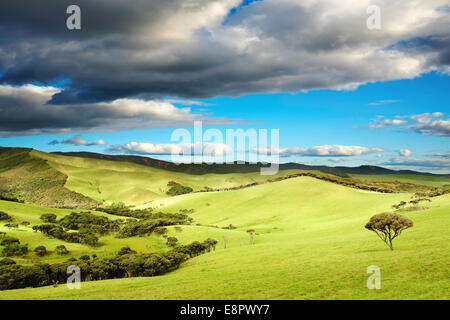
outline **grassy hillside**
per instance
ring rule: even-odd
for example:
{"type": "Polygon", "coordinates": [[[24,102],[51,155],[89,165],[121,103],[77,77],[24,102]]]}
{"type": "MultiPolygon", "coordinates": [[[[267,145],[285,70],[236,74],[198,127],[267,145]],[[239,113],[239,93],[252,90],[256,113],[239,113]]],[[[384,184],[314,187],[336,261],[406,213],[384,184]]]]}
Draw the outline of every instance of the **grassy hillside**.
{"type": "MultiPolygon", "coordinates": [[[[450,183],[450,178],[440,176],[412,174],[408,175],[392,174],[356,175],[352,178],[347,175],[343,178],[337,176],[333,173],[326,175],[323,171],[294,169],[288,170],[280,170],[275,176],[262,176],[253,166],[252,172],[204,173],[206,165],[199,165],[200,169],[193,170],[196,174],[185,173],[190,167],[177,169],[170,167],[140,163],[154,159],[139,157],[111,157],[115,160],[106,160],[109,156],[99,158],[70,156],[40,152],[32,149],[8,148],[0,148],[0,199],[14,199],[43,206],[62,207],[96,207],[102,204],[110,204],[116,202],[123,202],[129,205],[152,205],[151,201],[167,198],[168,182],[175,181],[196,191],[207,188],[218,189],[233,188],[274,179],[292,174],[309,172],[338,179],[343,179],[352,184],[391,189],[395,192],[411,192],[450,183]]],[[[212,166],[210,170],[214,171],[217,166],[212,166]]],[[[226,166],[227,172],[232,170],[226,166]]],[[[295,167],[291,165],[285,168],[295,167]]]]}
{"type": "Polygon", "coordinates": [[[401,200],[409,200],[409,194],[382,194],[356,190],[306,177],[297,178],[235,191],[191,194],[158,200],[155,204],[171,211],[180,208],[194,208],[195,212],[190,215],[204,226],[184,226],[180,234],[173,229],[169,232],[184,241],[211,236],[221,240],[216,251],[189,260],[178,270],[167,275],[150,278],[135,278],[82,283],[82,290],[69,290],[64,286],[6,291],[0,293],[0,299],[206,299],[430,299],[448,299],[449,226],[450,195],[433,198],[431,209],[404,212],[415,224],[413,228],[404,232],[394,243],[395,250],[391,252],[373,233],[364,229],[364,225],[373,214],[389,210],[391,205],[401,200]],[[368,265],[377,265],[381,268],[382,290],[367,290],[366,285],[368,265]],[[250,238],[245,231],[252,227],[258,234],[253,245],[241,245],[250,238]],[[234,230],[219,229],[213,226],[223,227],[230,224],[237,226],[234,230]],[[223,235],[228,237],[226,250],[224,246],[223,235]]]}
{"type": "MultiPolygon", "coordinates": [[[[18,238],[22,244],[28,244],[31,252],[36,247],[40,245],[45,246],[49,251],[54,250],[57,245],[65,245],[70,252],[68,256],[58,256],[55,252],[41,258],[30,252],[26,258],[14,258],[18,263],[29,264],[36,261],[47,262],[57,262],[65,260],[71,257],[78,257],[85,254],[95,254],[102,256],[116,252],[123,246],[131,246],[144,252],[156,252],[165,249],[164,240],[156,236],[145,239],[137,237],[122,239],[118,239],[111,236],[100,237],[100,246],[95,248],[77,243],[69,243],[61,240],[50,238],[39,232],[34,232],[31,226],[42,224],[40,218],[41,214],[50,213],[56,214],[59,219],[77,210],[47,208],[33,205],[4,201],[0,201],[0,211],[8,213],[13,219],[12,223],[18,223],[19,229],[11,229],[4,226],[5,221],[0,221],[0,232],[5,232],[10,236],[18,238]],[[24,221],[30,222],[29,226],[20,225],[24,221]]],[[[124,217],[115,216],[100,212],[91,211],[96,215],[105,216],[113,220],[124,217]]]]}
{"type": "Polygon", "coordinates": [[[7,148],[0,148],[0,199],[4,199],[22,202],[32,203],[50,207],[88,207],[97,205],[95,201],[81,194],[70,190],[65,187],[67,176],[51,167],[45,160],[35,156],[31,149],[7,148]]]}
{"type": "MultiPolygon", "coordinates": [[[[43,223],[40,219],[41,214],[53,213],[60,219],[68,215],[72,212],[80,212],[80,210],[48,208],[32,205],[0,200],[0,211],[7,213],[14,219],[10,222],[19,224],[19,228],[15,229],[6,227],[7,221],[0,221],[0,232],[5,232],[10,236],[18,238],[22,244],[28,244],[30,251],[25,258],[19,257],[14,258],[18,263],[28,265],[37,262],[51,263],[64,261],[72,257],[77,258],[83,255],[90,255],[95,254],[100,257],[102,257],[116,253],[121,247],[130,247],[139,252],[161,252],[166,251],[170,248],[165,244],[166,240],[162,237],[155,235],[147,237],[115,238],[113,234],[105,236],[100,236],[99,246],[94,248],[89,246],[77,243],[71,243],[61,240],[48,237],[39,232],[33,232],[32,227],[43,223]],[[45,246],[50,251],[54,250],[57,245],[65,245],[70,252],[69,255],[60,256],[53,252],[43,257],[38,257],[32,250],[41,245],[45,246]],[[30,222],[30,225],[26,226],[20,224],[25,221],[30,222]]],[[[245,232],[230,230],[214,229],[193,225],[184,225],[180,227],[181,232],[177,231],[172,227],[169,228],[179,240],[179,244],[187,244],[197,240],[203,240],[209,237],[222,238],[223,235],[240,234],[245,235],[245,232]]],[[[93,214],[107,217],[111,220],[122,219],[128,219],[124,217],[112,215],[103,212],[91,211],[93,214]]]]}
{"type": "MultiPolygon", "coordinates": [[[[195,175],[146,166],[125,161],[116,161],[64,156],[33,151],[34,155],[46,160],[49,165],[68,176],[66,188],[82,194],[101,202],[109,203],[121,201],[130,205],[141,205],[157,199],[170,197],[165,192],[170,188],[166,185],[170,181],[175,181],[183,185],[190,187],[195,191],[201,190],[206,187],[215,188],[225,188],[238,186],[266,180],[275,176],[261,176],[259,172],[241,173],[209,174],[195,175]]],[[[287,174],[292,171],[284,171],[279,173],[274,177],[287,174]]]]}
{"type": "Polygon", "coordinates": [[[426,186],[433,187],[450,186],[450,177],[431,175],[407,174],[391,174],[369,175],[365,175],[353,174],[352,177],[359,179],[363,181],[372,182],[389,182],[400,183],[421,185],[426,186]]]}

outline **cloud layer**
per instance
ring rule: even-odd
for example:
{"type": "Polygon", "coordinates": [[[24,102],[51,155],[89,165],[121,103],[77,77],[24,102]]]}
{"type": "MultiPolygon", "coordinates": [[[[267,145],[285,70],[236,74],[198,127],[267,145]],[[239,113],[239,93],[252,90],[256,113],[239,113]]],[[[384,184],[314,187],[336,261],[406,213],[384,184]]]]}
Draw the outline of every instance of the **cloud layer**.
{"type": "Polygon", "coordinates": [[[54,133],[108,131],[114,131],[139,128],[148,128],[182,126],[191,126],[194,120],[202,120],[205,125],[212,124],[231,124],[244,122],[238,120],[226,118],[217,118],[192,112],[189,107],[179,108],[166,101],[149,101],[138,98],[129,98],[119,99],[109,102],[87,103],[64,105],[51,105],[47,104],[53,95],[62,90],[54,87],[43,87],[30,84],[17,87],[9,85],[0,85],[0,135],[7,136],[33,134],[54,133]]]}
{"type": "Polygon", "coordinates": [[[450,168],[450,160],[439,160],[419,159],[407,159],[395,158],[388,161],[378,163],[382,165],[397,166],[406,166],[419,167],[432,168],[445,169],[450,168]]]}
{"type": "Polygon", "coordinates": [[[411,150],[407,149],[401,149],[399,150],[398,151],[399,155],[405,157],[407,157],[411,155],[412,154],[411,150]]]}
{"type": "Polygon", "coordinates": [[[47,84],[64,79],[70,79],[66,88],[53,94],[51,103],[56,105],[107,102],[143,95],[150,97],[176,96],[186,98],[211,97],[221,95],[240,95],[255,92],[295,92],[317,88],[353,88],[362,83],[414,77],[431,70],[447,70],[450,60],[450,18],[446,9],[447,0],[390,1],[356,0],[343,1],[331,0],[272,0],[256,1],[240,7],[241,0],[136,0],[132,2],[113,0],[78,0],[82,15],[82,29],[78,31],[67,31],[65,23],[68,0],[44,0],[32,3],[28,0],[0,1],[0,72],[4,72],[0,82],[17,85],[38,81],[47,84]],[[382,30],[370,30],[366,27],[367,7],[375,4],[381,7],[382,30]]]}
{"type": "MultiPolygon", "coordinates": [[[[104,145],[108,144],[102,139],[96,140],[90,143],[79,135],[76,135],[71,138],[66,140],[61,141],[62,144],[66,144],[80,146],[95,146],[104,145]]],[[[60,143],[56,140],[54,140],[49,143],[49,145],[54,145],[60,143]]]]}
{"type": "Polygon", "coordinates": [[[200,143],[200,142],[192,144],[187,143],[173,144],[157,144],[147,143],[131,142],[124,145],[114,145],[107,149],[106,152],[113,153],[125,153],[129,154],[152,155],[201,155],[203,154],[211,156],[222,156],[232,150],[230,146],[220,143],[200,143]]]}
{"type": "Polygon", "coordinates": [[[293,155],[309,156],[318,157],[328,157],[332,156],[334,157],[339,156],[343,157],[364,155],[373,153],[384,152],[385,150],[381,148],[370,148],[359,146],[328,145],[321,146],[316,146],[308,148],[280,148],[280,155],[284,156],[293,155]]]}
{"type": "Polygon", "coordinates": [[[389,126],[397,126],[406,125],[401,128],[406,130],[410,130],[422,134],[433,135],[437,136],[450,137],[450,119],[437,119],[435,118],[445,117],[445,114],[441,112],[436,112],[432,113],[428,113],[412,115],[402,116],[396,116],[396,119],[392,119],[376,120],[369,124],[367,127],[371,129],[381,128],[389,126]]]}

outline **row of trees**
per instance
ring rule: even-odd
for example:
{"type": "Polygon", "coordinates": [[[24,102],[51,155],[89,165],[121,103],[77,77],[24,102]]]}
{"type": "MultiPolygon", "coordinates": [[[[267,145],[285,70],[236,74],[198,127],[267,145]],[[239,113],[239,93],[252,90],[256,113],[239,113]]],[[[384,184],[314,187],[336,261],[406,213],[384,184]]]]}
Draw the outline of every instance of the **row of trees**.
{"type": "Polygon", "coordinates": [[[214,248],[217,241],[209,239],[202,243],[198,242],[194,242],[188,245],[177,247],[165,253],[159,254],[151,254],[137,253],[129,248],[122,248],[114,257],[108,258],[103,258],[84,256],[77,259],[72,258],[65,262],[54,264],[37,264],[33,266],[27,266],[17,265],[12,259],[6,259],[0,260],[0,290],[45,286],[57,283],[62,283],[66,282],[68,277],[67,270],[69,266],[74,265],[78,266],[81,271],[81,281],[101,280],[128,277],[145,277],[161,275],[178,268],[180,264],[189,258],[206,252],[214,248]]]}
{"type": "Polygon", "coordinates": [[[69,232],[65,231],[63,227],[59,225],[53,224],[43,224],[39,225],[33,226],[33,230],[42,232],[44,234],[50,237],[58,239],[72,243],[78,243],[85,244],[91,246],[97,246],[99,239],[90,229],[81,229],[77,232],[69,232]]]}
{"type": "Polygon", "coordinates": [[[427,207],[429,207],[432,201],[431,199],[427,198],[419,198],[417,199],[413,199],[408,202],[404,201],[401,201],[397,204],[392,205],[392,208],[402,211],[402,210],[406,209],[407,205],[409,204],[412,208],[417,209],[421,203],[425,202],[427,203],[427,207]]]}
{"type": "Polygon", "coordinates": [[[351,178],[340,177],[335,175],[326,175],[308,172],[301,173],[291,174],[285,176],[281,176],[274,179],[270,179],[266,181],[260,182],[254,182],[249,184],[237,186],[236,187],[220,188],[215,189],[213,188],[207,187],[197,192],[207,192],[226,191],[237,190],[250,187],[256,186],[262,184],[275,182],[284,180],[303,176],[312,177],[317,179],[326,181],[349,187],[365,190],[386,193],[392,193],[395,191],[393,189],[387,186],[379,186],[362,182],[358,180],[351,178]]]}

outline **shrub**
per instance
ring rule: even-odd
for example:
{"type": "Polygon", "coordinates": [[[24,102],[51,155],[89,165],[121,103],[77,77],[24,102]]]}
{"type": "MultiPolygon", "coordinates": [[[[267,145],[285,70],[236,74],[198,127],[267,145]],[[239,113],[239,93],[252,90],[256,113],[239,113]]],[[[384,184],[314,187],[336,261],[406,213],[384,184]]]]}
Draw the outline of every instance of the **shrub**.
{"type": "Polygon", "coordinates": [[[122,256],[120,255],[131,254],[136,254],[137,252],[133,250],[128,247],[123,247],[118,251],[117,255],[122,256]]]}
{"type": "Polygon", "coordinates": [[[13,260],[9,258],[5,258],[1,260],[0,261],[0,266],[5,265],[12,265],[17,263],[13,260]]]}
{"type": "Polygon", "coordinates": [[[64,245],[60,245],[56,247],[55,250],[58,255],[65,255],[69,254],[69,252],[65,246],[64,245]]]}
{"type": "Polygon", "coordinates": [[[210,238],[208,238],[204,243],[204,245],[205,243],[208,249],[209,252],[212,247],[215,252],[216,243],[217,245],[218,241],[214,239],[210,238]]]}
{"type": "Polygon", "coordinates": [[[74,230],[86,229],[91,231],[102,235],[106,234],[110,231],[118,231],[119,227],[118,223],[110,220],[107,217],[94,215],[89,212],[72,212],[72,213],[64,217],[59,221],[59,225],[67,229],[74,230]]]}
{"type": "Polygon", "coordinates": [[[41,215],[40,219],[44,222],[47,223],[55,223],[57,218],[56,214],[50,213],[46,214],[41,215]]]}
{"type": "Polygon", "coordinates": [[[137,236],[143,236],[150,235],[153,231],[159,232],[163,235],[165,233],[164,229],[156,229],[159,227],[163,227],[173,225],[178,225],[187,224],[193,220],[185,214],[156,213],[152,215],[151,219],[142,220],[140,221],[132,221],[125,224],[119,232],[117,237],[122,238],[137,236]]]}
{"type": "Polygon", "coordinates": [[[178,241],[179,240],[175,237],[168,237],[166,243],[168,245],[172,247],[174,247],[178,241]]]}
{"type": "Polygon", "coordinates": [[[47,251],[45,246],[39,246],[35,248],[34,251],[39,257],[41,257],[47,254],[47,251]]]}
{"type": "Polygon", "coordinates": [[[5,239],[4,237],[0,243],[0,245],[5,246],[7,246],[13,244],[20,244],[20,243],[19,239],[12,237],[6,237],[5,239]]]}
{"type": "Polygon", "coordinates": [[[14,256],[22,256],[28,253],[28,245],[22,245],[18,243],[14,243],[6,246],[3,250],[1,254],[1,256],[7,257],[14,256]]]}
{"type": "Polygon", "coordinates": [[[170,189],[165,193],[168,195],[173,196],[185,194],[193,192],[193,189],[189,187],[185,186],[182,185],[174,181],[171,181],[166,185],[170,187],[170,189]]]}
{"type": "Polygon", "coordinates": [[[167,234],[168,231],[167,228],[163,227],[157,227],[154,229],[154,233],[157,235],[161,235],[159,236],[167,234]]]}
{"type": "Polygon", "coordinates": [[[12,219],[7,213],[0,211],[0,221],[11,221],[12,219]]]}

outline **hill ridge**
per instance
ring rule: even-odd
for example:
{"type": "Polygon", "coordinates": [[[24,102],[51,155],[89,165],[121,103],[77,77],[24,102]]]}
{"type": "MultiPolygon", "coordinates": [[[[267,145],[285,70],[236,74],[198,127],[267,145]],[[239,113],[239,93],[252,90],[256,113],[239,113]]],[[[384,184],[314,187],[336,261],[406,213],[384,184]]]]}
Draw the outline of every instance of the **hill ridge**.
{"type": "MultiPolygon", "coordinates": [[[[140,155],[111,155],[92,152],[80,151],[78,152],[51,152],[51,154],[70,156],[103,160],[120,161],[124,161],[177,172],[183,172],[193,174],[222,173],[257,172],[261,169],[259,168],[269,166],[260,162],[253,164],[246,162],[243,164],[238,164],[237,162],[221,164],[209,164],[205,163],[197,164],[177,164],[166,160],[162,160],[140,155]]],[[[349,174],[412,174],[449,177],[450,175],[444,174],[435,174],[427,172],[421,172],[410,170],[393,170],[379,166],[369,165],[361,165],[357,167],[352,167],[338,166],[334,167],[321,165],[308,165],[292,162],[287,163],[283,163],[279,165],[279,170],[290,170],[294,169],[303,170],[316,170],[339,176],[346,176],[349,174]]]]}

